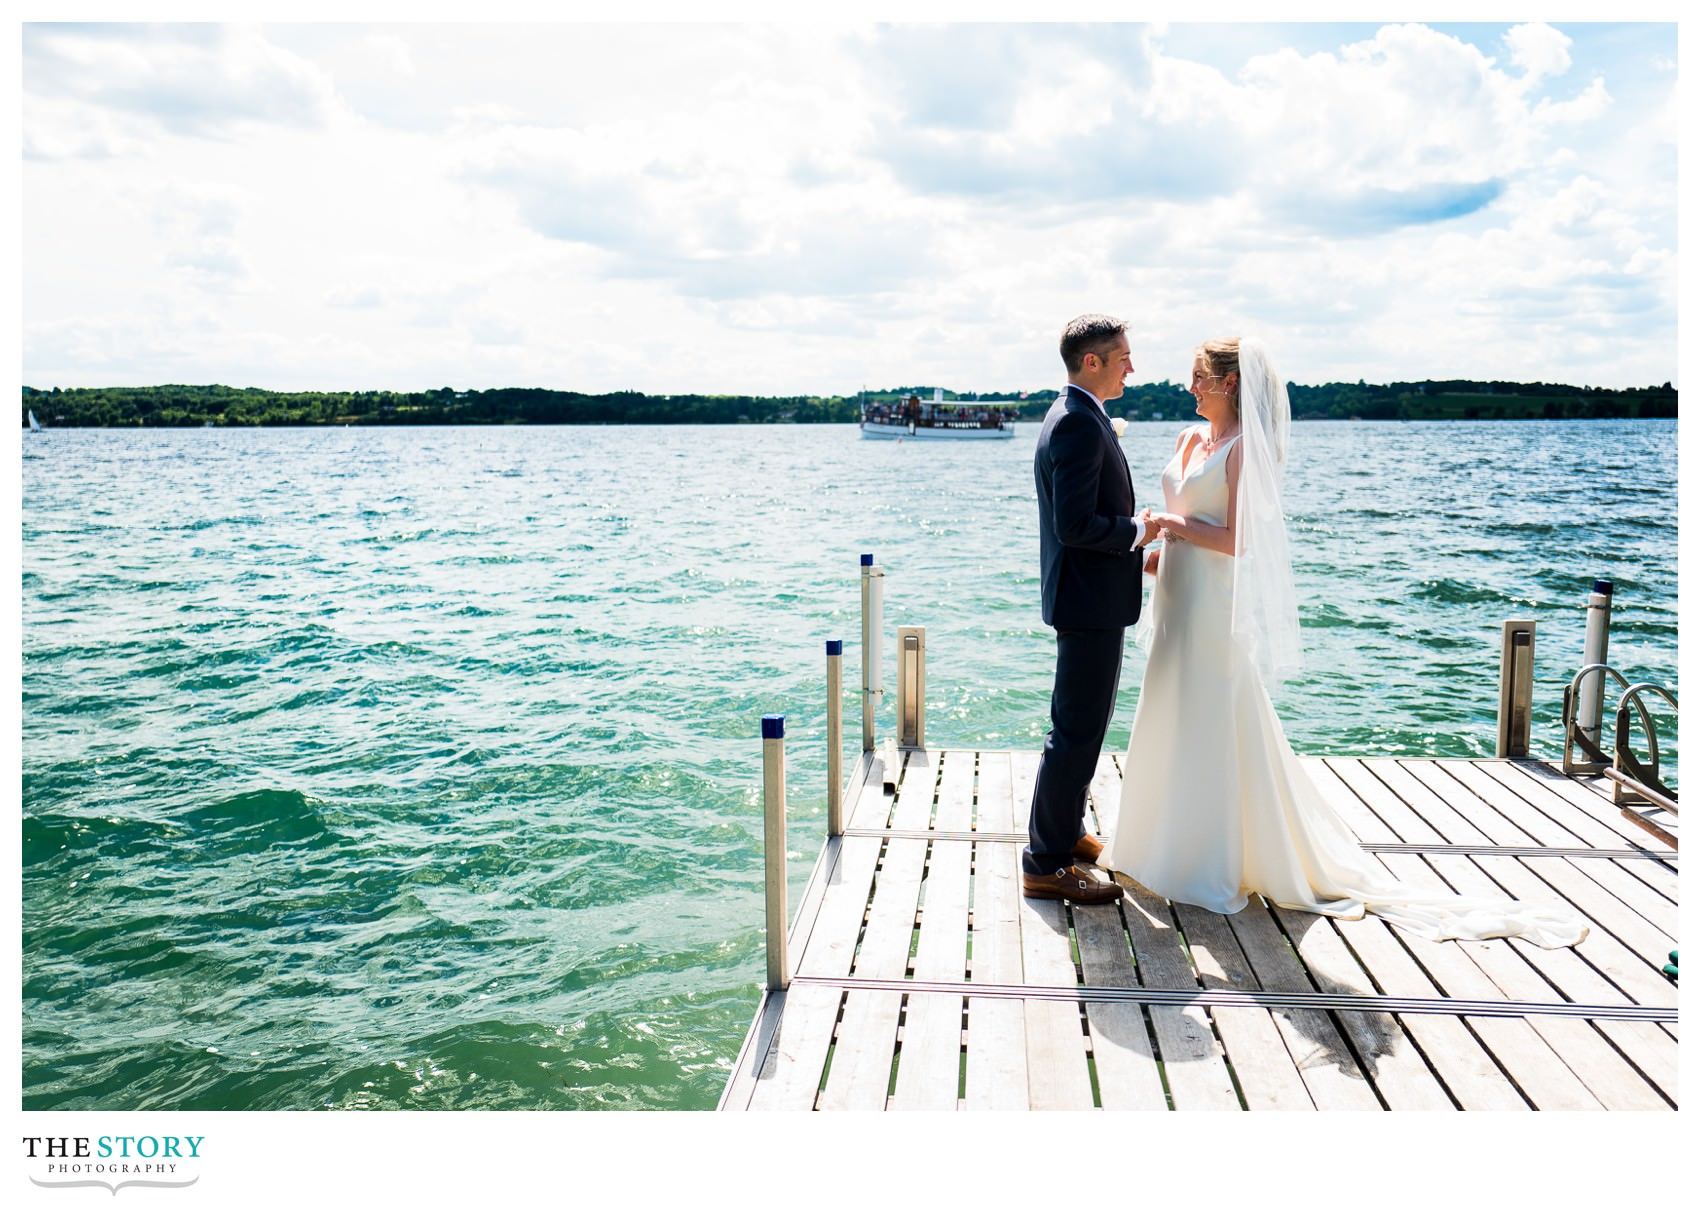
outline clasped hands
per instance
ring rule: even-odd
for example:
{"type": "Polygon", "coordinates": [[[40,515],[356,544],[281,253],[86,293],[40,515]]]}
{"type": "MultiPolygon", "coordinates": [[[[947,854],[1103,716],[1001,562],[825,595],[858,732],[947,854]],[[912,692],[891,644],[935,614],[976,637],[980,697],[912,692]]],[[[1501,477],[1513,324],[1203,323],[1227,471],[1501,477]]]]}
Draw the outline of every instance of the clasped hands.
{"type": "Polygon", "coordinates": [[[1148,507],[1139,514],[1139,520],[1145,524],[1145,544],[1149,544],[1159,537],[1164,541],[1185,541],[1185,536],[1180,532],[1186,521],[1183,516],[1170,513],[1155,513],[1148,507]]]}

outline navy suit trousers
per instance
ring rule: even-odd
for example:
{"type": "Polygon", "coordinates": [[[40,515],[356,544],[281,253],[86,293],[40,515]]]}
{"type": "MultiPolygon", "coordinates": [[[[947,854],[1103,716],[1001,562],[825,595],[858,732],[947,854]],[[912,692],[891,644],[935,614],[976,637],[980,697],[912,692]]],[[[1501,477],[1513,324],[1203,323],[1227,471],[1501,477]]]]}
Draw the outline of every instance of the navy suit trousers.
{"type": "Polygon", "coordinates": [[[1072,848],[1085,831],[1083,823],[1087,795],[1114,708],[1123,651],[1124,629],[1057,629],[1057,663],[1051,703],[1051,729],[1045,742],[1036,780],[1029,829],[1029,843],[1022,855],[1023,870],[1035,874],[1049,874],[1072,863],[1072,848]]]}

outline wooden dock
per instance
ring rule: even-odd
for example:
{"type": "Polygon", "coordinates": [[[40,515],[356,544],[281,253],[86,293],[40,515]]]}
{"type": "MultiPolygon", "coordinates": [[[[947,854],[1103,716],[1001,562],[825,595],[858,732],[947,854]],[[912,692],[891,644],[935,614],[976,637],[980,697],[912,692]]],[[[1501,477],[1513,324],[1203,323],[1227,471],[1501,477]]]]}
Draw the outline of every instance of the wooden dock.
{"type": "MultiPolygon", "coordinates": [[[[844,836],[827,840],[790,928],[791,986],[765,994],[721,1101],[721,1109],[1594,1109],[1669,1110],[1677,1106],[1677,986],[1661,972],[1678,934],[1677,853],[1622,817],[1603,780],[1575,780],[1542,761],[1307,758],[1304,763],[1364,843],[1394,874],[1429,886],[1573,905],[1592,925],[1579,947],[1547,951],[1518,940],[1430,943],[1370,918],[1347,922],[1253,903],[1232,917],[1167,902],[1131,884],[1121,905],[1086,907],[1021,897],[1019,863],[1037,753],[963,750],[904,751],[889,774],[877,755],[863,755],[846,798],[844,836]]],[[[1119,764],[1106,756],[1094,783],[1088,828],[1106,835],[1119,798],[1119,764]]]]}

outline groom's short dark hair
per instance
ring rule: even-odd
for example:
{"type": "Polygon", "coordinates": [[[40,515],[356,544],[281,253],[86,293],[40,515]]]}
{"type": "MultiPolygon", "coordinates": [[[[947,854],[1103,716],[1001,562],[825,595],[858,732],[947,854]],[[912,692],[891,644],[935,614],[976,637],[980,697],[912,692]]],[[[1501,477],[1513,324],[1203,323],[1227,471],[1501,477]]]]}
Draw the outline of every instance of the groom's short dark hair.
{"type": "Polygon", "coordinates": [[[1060,340],[1059,351],[1069,373],[1075,373],[1082,369],[1084,357],[1089,353],[1101,355],[1126,329],[1125,322],[1104,314],[1085,314],[1075,318],[1066,325],[1060,340]]]}

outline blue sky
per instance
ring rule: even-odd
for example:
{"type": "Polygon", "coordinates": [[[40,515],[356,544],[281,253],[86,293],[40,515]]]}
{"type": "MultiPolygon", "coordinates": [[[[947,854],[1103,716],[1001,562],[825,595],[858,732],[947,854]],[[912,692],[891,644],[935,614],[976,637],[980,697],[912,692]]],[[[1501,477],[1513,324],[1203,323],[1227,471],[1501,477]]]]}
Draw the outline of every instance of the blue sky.
{"type": "Polygon", "coordinates": [[[215,381],[282,389],[543,386],[587,390],[850,393],[861,387],[935,382],[962,391],[1036,387],[1056,381],[1055,333],[1073,313],[1106,310],[1129,320],[1138,379],[1183,378],[1192,346],[1213,334],[1261,333],[1296,382],[1470,377],[1642,386],[1677,379],[1676,30],[1673,24],[845,24],[25,26],[23,38],[23,381],[33,387],[215,381]]]}

